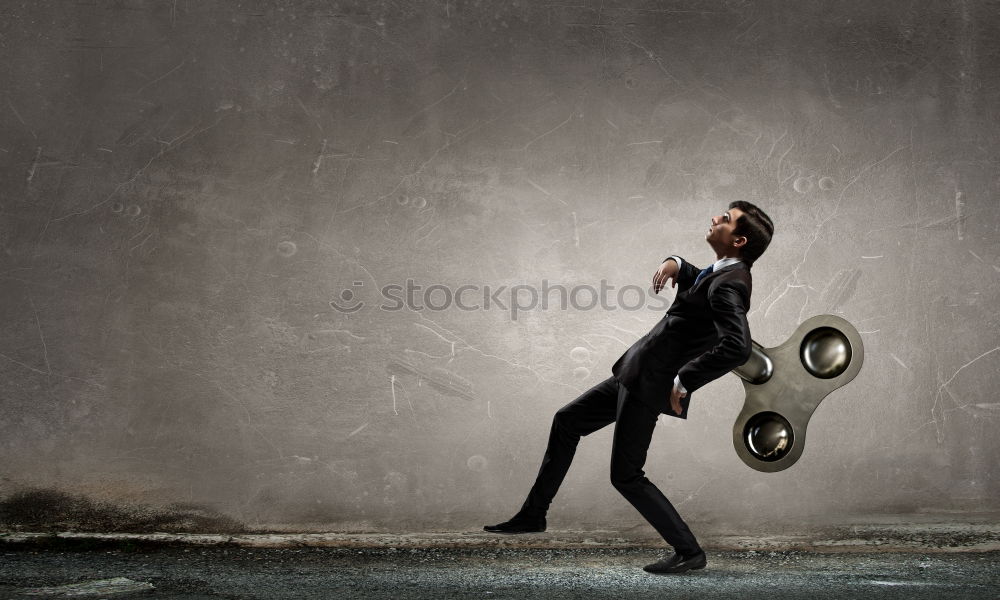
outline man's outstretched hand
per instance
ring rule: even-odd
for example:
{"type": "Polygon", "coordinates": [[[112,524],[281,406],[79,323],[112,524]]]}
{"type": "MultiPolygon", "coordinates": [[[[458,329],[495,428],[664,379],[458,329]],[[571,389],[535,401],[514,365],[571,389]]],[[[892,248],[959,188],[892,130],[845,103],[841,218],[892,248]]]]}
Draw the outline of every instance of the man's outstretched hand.
{"type": "Polygon", "coordinates": [[[653,289],[654,293],[658,293],[664,286],[668,278],[672,280],[671,286],[676,288],[676,279],[679,269],[676,261],[671,258],[662,263],[654,275],[653,280],[653,289]]]}
{"type": "Polygon", "coordinates": [[[681,398],[685,397],[687,393],[680,392],[676,385],[674,385],[671,392],[670,399],[671,408],[675,414],[679,415],[682,413],[683,409],[680,402],[681,398]]]}

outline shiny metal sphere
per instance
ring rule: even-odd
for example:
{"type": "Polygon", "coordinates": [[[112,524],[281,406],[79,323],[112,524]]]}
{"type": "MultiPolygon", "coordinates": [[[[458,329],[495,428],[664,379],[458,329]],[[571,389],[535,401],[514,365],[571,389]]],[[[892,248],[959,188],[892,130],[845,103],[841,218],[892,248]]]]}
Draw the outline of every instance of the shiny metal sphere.
{"type": "Polygon", "coordinates": [[[790,423],[778,413],[767,411],[756,414],[748,420],[744,429],[744,442],[747,448],[754,457],[762,461],[769,462],[780,460],[791,450],[794,439],[794,435],[790,423]]]}
{"type": "Polygon", "coordinates": [[[808,372],[819,378],[828,379],[836,377],[845,371],[851,363],[852,351],[850,343],[846,335],[837,329],[825,326],[814,329],[804,336],[800,349],[800,356],[802,363],[808,372]]]}

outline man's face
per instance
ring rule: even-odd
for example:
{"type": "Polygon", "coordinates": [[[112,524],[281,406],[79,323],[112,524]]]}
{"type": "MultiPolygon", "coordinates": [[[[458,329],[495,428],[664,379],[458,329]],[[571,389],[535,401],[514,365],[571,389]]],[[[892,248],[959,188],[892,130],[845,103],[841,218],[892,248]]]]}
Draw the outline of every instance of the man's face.
{"type": "Polygon", "coordinates": [[[744,236],[737,236],[733,235],[733,231],[736,221],[744,212],[737,208],[730,208],[723,213],[711,218],[711,225],[706,235],[706,240],[719,254],[733,254],[738,253],[738,247],[735,242],[739,242],[740,246],[745,242],[744,236]]]}

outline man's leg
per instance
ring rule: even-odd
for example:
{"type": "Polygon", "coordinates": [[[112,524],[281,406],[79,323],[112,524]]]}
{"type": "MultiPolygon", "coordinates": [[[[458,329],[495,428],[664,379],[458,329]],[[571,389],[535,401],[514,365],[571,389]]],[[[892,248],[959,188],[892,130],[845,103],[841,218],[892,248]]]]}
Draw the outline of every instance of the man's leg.
{"type": "Polygon", "coordinates": [[[659,415],[637,399],[629,397],[627,390],[622,386],[618,401],[618,409],[612,448],[611,471],[611,481],[614,486],[679,554],[690,556],[702,552],[699,544],[674,507],[655,485],[645,477],[643,469],[646,460],[648,447],[659,415]]]}
{"type": "Polygon", "coordinates": [[[620,385],[614,377],[609,377],[557,411],[554,415],[547,447],[536,479],[518,515],[533,517],[541,517],[545,515],[571,464],[580,438],[600,429],[614,421],[617,413],[617,401],[620,385]]]}
{"type": "Polygon", "coordinates": [[[507,522],[483,527],[486,531],[502,533],[525,533],[545,531],[545,515],[571,464],[580,438],[606,426],[615,420],[618,409],[619,384],[614,377],[609,377],[557,411],[554,415],[547,446],[536,480],[520,510],[507,522]]]}

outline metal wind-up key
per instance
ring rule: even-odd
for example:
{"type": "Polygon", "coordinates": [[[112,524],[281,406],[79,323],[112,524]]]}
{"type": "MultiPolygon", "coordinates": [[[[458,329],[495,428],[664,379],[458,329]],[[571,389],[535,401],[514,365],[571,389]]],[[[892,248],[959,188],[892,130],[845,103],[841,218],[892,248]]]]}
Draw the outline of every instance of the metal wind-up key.
{"type": "Polygon", "coordinates": [[[775,348],[764,348],[754,340],[751,356],[745,364],[733,370],[743,381],[746,394],[745,404],[734,425],[733,440],[736,452],[747,465],[759,471],[774,472],[786,469],[798,460],[803,451],[809,419],[824,397],[853,380],[861,368],[864,356],[862,340],[857,330],[845,319],[832,315],[818,315],[805,320],[785,342],[775,348]]]}

